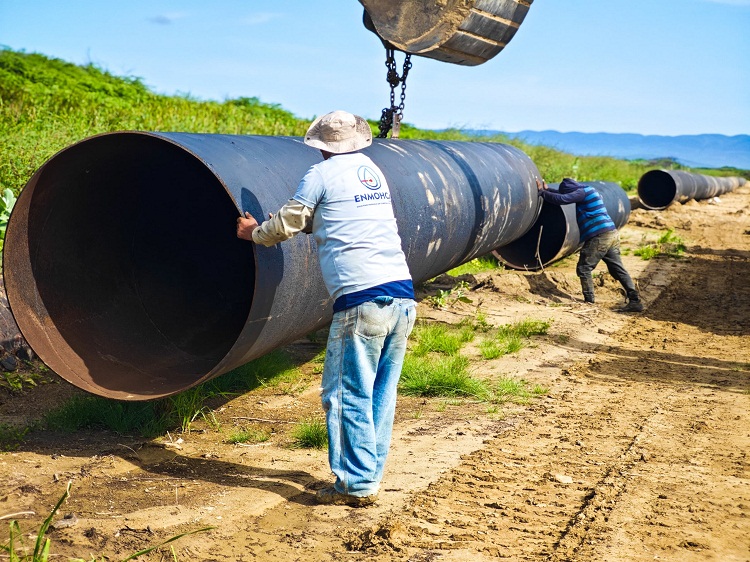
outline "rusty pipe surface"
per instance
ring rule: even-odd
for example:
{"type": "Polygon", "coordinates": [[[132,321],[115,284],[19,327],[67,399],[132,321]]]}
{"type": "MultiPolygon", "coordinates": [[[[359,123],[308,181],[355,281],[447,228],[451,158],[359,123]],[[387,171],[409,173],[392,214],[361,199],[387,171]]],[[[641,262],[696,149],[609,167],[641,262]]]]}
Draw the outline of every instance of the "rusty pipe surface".
{"type": "Polygon", "coordinates": [[[481,64],[497,55],[512,39],[527,15],[533,0],[442,0],[438,2],[422,0],[359,0],[365,9],[364,25],[384,41],[401,51],[459,65],[473,66],[481,64]]]}
{"type": "MultiPolygon", "coordinates": [[[[5,280],[10,307],[27,342],[49,367],[79,388],[113,399],[142,400],[172,395],[228,371],[329,323],[333,305],[324,286],[313,238],[303,234],[269,249],[236,238],[235,225],[240,212],[249,211],[258,219],[278,210],[292,195],[306,170],[322,156],[297,138],[170,133],[122,132],[95,136],[68,147],[46,162],[22,190],[9,222],[4,251],[5,280]]],[[[537,167],[515,147],[492,143],[377,140],[365,151],[382,169],[391,188],[393,206],[409,267],[415,282],[423,281],[521,236],[534,223],[540,207],[536,192],[537,167]]]]}
{"type": "MultiPolygon", "coordinates": [[[[493,251],[493,255],[511,269],[536,271],[579,250],[581,246],[580,234],[576,219],[575,204],[559,205],[544,202],[537,220],[528,232],[521,237],[493,251]]],[[[624,190],[617,183],[598,181],[581,182],[592,187],[601,195],[608,213],[619,230],[628,222],[631,209],[630,202],[624,190]]],[[[549,188],[558,190],[559,184],[552,183],[549,188]]]]}
{"type": "Polygon", "coordinates": [[[718,177],[673,170],[652,170],[645,173],[639,180],[637,189],[639,201],[643,207],[652,210],[662,210],[675,202],[684,203],[692,199],[699,200],[711,198],[732,191],[744,183],[744,178],[734,177],[718,177]]]}

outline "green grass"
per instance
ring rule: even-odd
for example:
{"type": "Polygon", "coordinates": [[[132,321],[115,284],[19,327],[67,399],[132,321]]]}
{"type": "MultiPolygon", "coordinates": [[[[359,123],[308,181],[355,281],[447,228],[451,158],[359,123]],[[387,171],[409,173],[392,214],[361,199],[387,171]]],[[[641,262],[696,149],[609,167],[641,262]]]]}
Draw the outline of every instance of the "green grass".
{"type": "Polygon", "coordinates": [[[653,259],[661,253],[659,248],[654,245],[648,244],[633,250],[633,254],[640,257],[646,261],[653,259]]]}
{"type": "Polygon", "coordinates": [[[0,51],[0,136],[0,185],[17,193],[41,164],[60,149],[91,135],[119,130],[206,132],[234,134],[303,135],[310,121],[298,118],[274,104],[264,104],[251,96],[219,102],[194,100],[186,96],[164,96],[153,93],[137,78],[115,76],[93,65],[79,66],[37,54],[26,54],[5,49],[0,51]]]}
{"type": "Polygon", "coordinates": [[[419,323],[413,331],[411,337],[416,343],[412,348],[411,353],[417,356],[424,356],[431,352],[449,355],[455,355],[467,341],[471,341],[474,337],[474,332],[473,328],[469,326],[451,327],[441,324],[431,323],[419,323]]]}
{"type": "Polygon", "coordinates": [[[206,383],[211,388],[215,394],[234,394],[259,387],[272,389],[282,394],[298,395],[307,388],[307,384],[301,380],[301,372],[298,366],[288,354],[282,350],[276,350],[268,354],[252,361],[206,383]]]}
{"type": "Polygon", "coordinates": [[[470,327],[475,332],[480,332],[484,333],[488,332],[494,328],[492,324],[488,322],[486,315],[481,311],[478,310],[473,318],[468,317],[461,321],[459,326],[466,327],[470,327]]]}
{"type": "Polygon", "coordinates": [[[454,305],[458,302],[470,303],[473,301],[466,296],[469,286],[467,282],[463,281],[459,281],[453,288],[446,290],[441,289],[434,295],[425,298],[424,301],[435,308],[448,308],[454,305]]]}
{"type": "Polygon", "coordinates": [[[683,255],[686,250],[686,247],[682,238],[677,235],[675,235],[673,229],[668,229],[665,233],[660,236],[657,242],[663,249],[663,252],[668,255],[677,256],[683,255]]]}
{"type": "Polygon", "coordinates": [[[531,398],[544,395],[548,393],[548,389],[539,385],[535,385],[529,388],[531,384],[524,380],[509,378],[503,378],[496,383],[493,388],[493,401],[501,403],[506,402],[510,402],[522,404],[528,403],[531,398]]]}
{"type": "Polygon", "coordinates": [[[267,441],[270,437],[270,432],[266,430],[250,429],[241,429],[233,432],[225,441],[230,444],[251,443],[258,443],[267,441]]]}
{"type": "Polygon", "coordinates": [[[399,390],[402,394],[407,395],[428,397],[433,396],[449,397],[458,396],[469,396],[485,400],[488,396],[488,389],[486,383],[471,376],[468,371],[469,360],[461,355],[445,356],[427,356],[421,357],[408,353],[405,359],[399,384],[399,390]]]}
{"type": "Polygon", "coordinates": [[[324,370],[325,359],[326,353],[326,348],[324,348],[316,354],[311,361],[313,368],[313,374],[321,374],[324,370]]]}
{"type": "Polygon", "coordinates": [[[489,254],[474,259],[448,271],[447,274],[451,276],[458,276],[466,274],[474,274],[497,269],[503,267],[493,255],[489,254]]]}
{"type": "Polygon", "coordinates": [[[510,399],[522,397],[526,397],[529,393],[526,389],[526,385],[523,381],[509,378],[505,378],[500,380],[496,385],[495,390],[496,395],[502,399],[510,399]]]}
{"type": "Polygon", "coordinates": [[[514,353],[518,351],[524,347],[524,342],[519,336],[508,336],[496,337],[492,339],[483,340],[479,345],[480,354],[485,359],[489,360],[514,353]]]}
{"type": "Polygon", "coordinates": [[[438,397],[448,399],[442,405],[460,404],[462,399],[472,399],[496,405],[509,402],[518,403],[528,403],[532,398],[546,394],[549,390],[538,385],[531,386],[527,381],[508,378],[504,378],[493,383],[473,377],[469,372],[469,360],[461,356],[441,356],[419,357],[408,355],[405,360],[398,391],[404,395],[427,397],[438,397]]]}
{"type": "Polygon", "coordinates": [[[37,386],[39,376],[35,373],[31,373],[23,371],[18,371],[14,372],[4,372],[0,373],[0,388],[5,388],[13,392],[19,392],[37,386]]]}
{"type": "Polygon", "coordinates": [[[178,426],[176,417],[167,408],[169,401],[137,402],[128,402],[112,400],[92,395],[76,395],[57,408],[46,413],[43,417],[43,425],[51,430],[71,432],[84,428],[103,428],[122,434],[138,434],[148,437],[153,437],[164,433],[169,429],[178,426]]]}
{"type": "Polygon", "coordinates": [[[642,244],[632,252],[644,260],[649,260],[661,255],[662,256],[673,258],[681,258],[687,249],[682,238],[674,234],[673,229],[669,229],[664,233],[655,242],[642,244]]]}
{"type": "MultiPolygon", "coordinates": [[[[154,93],[136,77],[116,76],[94,65],[77,66],[55,58],[3,49],[0,55],[0,192],[8,187],[16,195],[40,166],[59,150],[94,134],[123,130],[131,130],[302,136],[312,119],[295,116],[276,104],[261,102],[253,95],[221,101],[201,101],[185,96],[165,96],[154,93]]],[[[421,139],[502,142],[518,147],[530,157],[548,182],[558,181],[567,176],[583,181],[602,180],[617,182],[631,192],[643,172],[656,167],[643,162],[632,162],[606,157],[580,157],[549,147],[530,145],[516,139],[470,135],[460,130],[430,131],[403,124],[401,132],[402,139],[421,139]]],[[[476,268],[495,267],[491,258],[483,257],[455,269],[472,273],[476,268]]],[[[734,175],[736,170],[727,170],[725,175],[734,175]]]]}
{"type": "Polygon", "coordinates": [[[33,429],[33,426],[26,426],[20,427],[4,423],[0,423],[0,452],[6,452],[16,450],[23,441],[27,433],[33,429]]]}
{"type": "Polygon", "coordinates": [[[220,428],[211,408],[205,404],[212,399],[224,399],[262,387],[270,388],[282,393],[296,394],[306,387],[301,372],[289,355],[282,350],[277,350],[221,376],[171,397],[149,402],[125,402],[88,395],[78,395],[43,416],[43,426],[53,430],[71,432],[84,428],[103,428],[122,434],[139,434],[146,437],[154,437],[176,428],[188,433],[193,423],[200,418],[216,431],[220,428]]]}
{"type": "Polygon", "coordinates": [[[519,337],[528,338],[535,335],[546,335],[550,326],[550,322],[531,319],[526,319],[514,323],[501,326],[498,329],[498,335],[515,335],[519,337]]]}
{"type": "Polygon", "coordinates": [[[15,393],[21,393],[32,389],[38,386],[58,382],[59,380],[55,374],[45,365],[37,361],[28,361],[18,359],[18,369],[15,371],[0,371],[0,390],[9,392],[11,396],[15,393]]]}
{"type": "Polygon", "coordinates": [[[0,546],[0,551],[6,552],[8,557],[11,562],[19,562],[28,560],[32,562],[47,562],[50,558],[50,549],[51,543],[50,539],[45,537],[54,516],[62,505],[69,497],[72,481],[69,481],[63,495],[43,522],[36,534],[36,538],[33,551],[29,554],[19,554],[19,550],[27,551],[23,544],[23,534],[17,521],[13,519],[10,523],[9,536],[9,542],[5,545],[0,546]]]}
{"type": "Polygon", "coordinates": [[[526,319],[515,323],[500,326],[491,334],[479,343],[479,350],[481,355],[484,359],[489,360],[514,353],[523,348],[531,337],[537,335],[546,335],[550,326],[550,322],[531,319],[526,319]]]}
{"type": "Polygon", "coordinates": [[[315,418],[311,418],[302,421],[294,427],[291,433],[293,447],[298,448],[326,449],[328,445],[327,431],[325,422],[315,418]]]}

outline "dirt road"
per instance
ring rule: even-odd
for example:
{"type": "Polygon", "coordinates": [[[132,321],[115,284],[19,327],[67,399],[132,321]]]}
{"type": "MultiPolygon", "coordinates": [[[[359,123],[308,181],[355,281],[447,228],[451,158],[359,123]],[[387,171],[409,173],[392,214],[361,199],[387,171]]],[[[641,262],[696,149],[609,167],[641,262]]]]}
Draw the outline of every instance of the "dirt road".
{"type": "MultiPolygon", "coordinates": [[[[599,278],[596,307],[581,304],[573,257],[541,273],[493,272],[476,275],[471,300],[441,311],[420,303],[421,317],[454,323],[481,310],[493,325],[529,318],[551,320],[550,332],[516,354],[485,362],[469,347],[474,376],[490,379],[510,375],[550,389],[544,397],[495,410],[482,403],[401,398],[388,469],[378,504],[368,510],[314,505],[313,492],[330,479],[325,452],[285,448],[290,422],[320,411],[315,370],[303,364],[310,388],[295,394],[249,393],[215,406],[222,432],[209,428],[151,442],[107,433],[34,433],[17,452],[0,454],[0,514],[35,512],[17,517],[23,530],[33,533],[72,479],[72,495],[60,512],[74,516],[51,532],[53,554],[89,559],[105,555],[116,560],[182,532],[212,525],[214,530],[182,538],[173,544],[177,560],[298,561],[478,561],[502,559],[530,561],[750,561],[750,212],[750,187],[723,196],[718,204],[691,202],[659,213],[636,209],[622,232],[624,248],[633,249],[672,228],[689,247],[684,259],[660,258],[648,261],[626,254],[626,266],[637,279],[648,307],[643,314],[624,316],[612,311],[621,301],[617,284],[606,274],[599,278]],[[226,431],[250,416],[276,431],[268,442],[250,447],[225,444],[226,431]]],[[[73,391],[61,383],[18,395],[1,395],[0,421],[15,421],[73,391]]],[[[146,559],[173,560],[167,546],[146,559]]],[[[309,342],[297,343],[298,356],[310,356],[309,342]]]]}

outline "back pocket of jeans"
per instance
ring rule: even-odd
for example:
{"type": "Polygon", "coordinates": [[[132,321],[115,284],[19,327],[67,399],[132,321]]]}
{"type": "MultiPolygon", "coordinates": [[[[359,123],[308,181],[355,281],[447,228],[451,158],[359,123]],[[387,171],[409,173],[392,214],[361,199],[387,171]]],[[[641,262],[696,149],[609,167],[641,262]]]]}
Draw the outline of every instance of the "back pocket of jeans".
{"type": "Polygon", "coordinates": [[[358,311],[355,331],[359,336],[367,338],[383,337],[387,335],[391,328],[391,321],[395,307],[379,305],[372,302],[367,302],[358,306],[358,311]]]}

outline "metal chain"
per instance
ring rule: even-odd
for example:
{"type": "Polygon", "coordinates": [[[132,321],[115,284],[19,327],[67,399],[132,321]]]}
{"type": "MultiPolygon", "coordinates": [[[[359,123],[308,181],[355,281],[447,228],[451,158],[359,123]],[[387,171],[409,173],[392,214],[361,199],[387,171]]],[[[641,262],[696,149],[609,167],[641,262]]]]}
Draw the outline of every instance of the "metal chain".
{"type": "Polygon", "coordinates": [[[397,138],[399,125],[403,116],[403,111],[405,103],[406,91],[406,81],[409,71],[412,67],[411,58],[411,54],[406,53],[403,65],[402,74],[399,76],[395,59],[395,49],[386,47],[386,59],[385,64],[388,69],[386,78],[390,88],[390,107],[383,108],[379,124],[379,133],[376,138],[386,138],[389,132],[393,128],[392,138],[397,138]],[[399,105],[395,105],[395,90],[401,83],[400,101],[399,105]]]}

